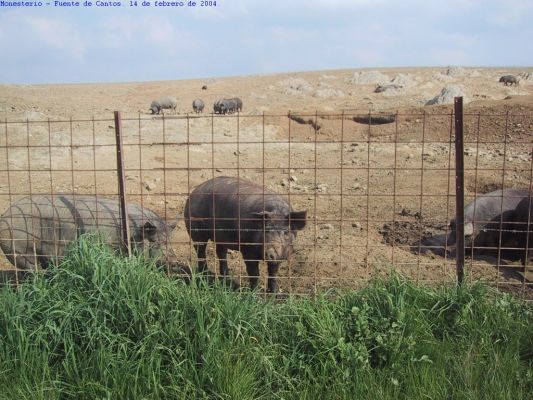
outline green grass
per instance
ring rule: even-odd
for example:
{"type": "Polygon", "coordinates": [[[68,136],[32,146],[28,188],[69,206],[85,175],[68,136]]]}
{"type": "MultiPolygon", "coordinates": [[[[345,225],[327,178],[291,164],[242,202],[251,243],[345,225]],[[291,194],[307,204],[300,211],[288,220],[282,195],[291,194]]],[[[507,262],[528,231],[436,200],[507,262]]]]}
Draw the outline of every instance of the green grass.
{"type": "Polygon", "coordinates": [[[481,285],[466,286],[460,289],[441,287],[420,287],[398,276],[374,281],[364,290],[335,292],[316,299],[294,298],[282,303],[264,300],[255,293],[237,294],[221,286],[207,286],[198,280],[189,285],[166,277],[141,258],[124,259],[116,256],[94,238],[86,237],[73,247],[62,264],[22,285],[17,292],[5,287],[0,293],[0,399],[11,399],[279,399],[533,399],[533,310],[531,306],[481,285]]]}

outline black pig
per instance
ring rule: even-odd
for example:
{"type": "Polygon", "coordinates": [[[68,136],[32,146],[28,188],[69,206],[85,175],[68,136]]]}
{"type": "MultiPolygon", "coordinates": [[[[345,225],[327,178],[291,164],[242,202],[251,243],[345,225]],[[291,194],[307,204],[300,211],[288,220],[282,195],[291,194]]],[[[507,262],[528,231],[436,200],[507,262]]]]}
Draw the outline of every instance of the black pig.
{"type": "Polygon", "coordinates": [[[278,194],[247,180],[231,177],[216,177],[201,184],[191,192],[185,206],[184,215],[187,229],[195,247],[199,261],[198,268],[201,272],[206,270],[206,245],[209,240],[215,242],[217,256],[220,262],[220,275],[228,276],[227,259],[227,249],[240,251],[245,261],[251,289],[257,287],[259,275],[259,260],[266,260],[268,267],[268,292],[277,293],[276,276],[281,262],[287,259],[297,232],[305,227],[307,211],[293,211],[286,199],[278,194]]]}

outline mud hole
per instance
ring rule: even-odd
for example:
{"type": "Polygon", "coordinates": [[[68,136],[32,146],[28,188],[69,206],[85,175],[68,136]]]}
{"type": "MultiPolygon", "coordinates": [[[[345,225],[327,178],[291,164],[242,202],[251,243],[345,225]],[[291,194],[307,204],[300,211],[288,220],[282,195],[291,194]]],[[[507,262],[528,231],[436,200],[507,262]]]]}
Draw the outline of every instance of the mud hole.
{"type": "Polygon", "coordinates": [[[353,117],[353,121],[360,124],[371,125],[379,125],[388,124],[392,123],[396,121],[395,115],[363,115],[361,116],[357,116],[353,117]]]}
{"type": "Polygon", "coordinates": [[[383,237],[383,243],[392,246],[410,246],[412,251],[416,251],[420,243],[443,232],[443,228],[442,224],[437,224],[429,222],[425,222],[421,219],[417,219],[414,221],[409,221],[405,220],[401,221],[394,221],[389,223],[385,223],[379,232],[383,237]]]}
{"type": "Polygon", "coordinates": [[[314,119],[310,118],[306,119],[300,116],[292,114],[289,114],[288,117],[292,120],[298,123],[303,125],[307,124],[309,125],[317,131],[321,129],[321,125],[317,123],[314,119]]]}

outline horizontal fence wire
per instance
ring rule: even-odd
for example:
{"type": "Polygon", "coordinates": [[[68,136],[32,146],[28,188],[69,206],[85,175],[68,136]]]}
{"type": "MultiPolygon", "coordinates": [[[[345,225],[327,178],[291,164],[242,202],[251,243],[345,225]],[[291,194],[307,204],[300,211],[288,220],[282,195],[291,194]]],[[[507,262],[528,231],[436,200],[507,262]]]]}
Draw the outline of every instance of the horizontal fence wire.
{"type": "MultiPolygon", "coordinates": [[[[456,280],[453,232],[449,222],[455,217],[455,182],[454,112],[441,111],[381,113],[348,111],[327,113],[309,112],[215,115],[122,116],[124,189],[127,196],[131,241],[149,248],[150,224],[156,217],[177,227],[163,238],[164,253],[171,256],[166,264],[167,273],[184,270],[181,266],[194,270],[205,260],[215,278],[221,274],[216,247],[210,239],[200,258],[188,232],[207,237],[210,227],[187,228],[186,201],[197,202],[193,189],[212,178],[227,176],[242,179],[262,187],[262,198],[279,193],[294,211],[307,211],[305,227],[293,237],[291,253],[286,238],[275,239],[287,245],[287,254],[277,253],[272,260],[281,262],[277,279],[280,291],[292,295],[309,295],[333,288],[360,287],[373,277],[395,271],[421,283],[450,283],[456,280]]],[[[57,223],[80,234],[79,222],[92,218],[104,227],[112,226],[107,240],[119,249],[121,222],[107,219],[119,202],[115,121],[111,118],[5,121],[0,124],[0,210],[9,224],[17,226],[20,234],[2,245],[1,270],[18,278],[21,271],[46,267],[46,260],[61,258],[69,238],[54,236],[57,223]],[[64,209],[47,229],[36,217],[30,219],[15,215],[12,207],[27,197],[30,203],[48,197],[54,210],[62,194],[73,201],[74,207],[64,209]],[[112,201],[113,206],[86,211],[74,195],[112,201]]],[[[532,190],[532,115],[527,113],[464,112],[464,163],[466,206],[484,194],[503,189],[523,189],[527,198],[532,190]]],[[[527,218],[515,225],[478,215],[473,224],[499,236],[497,242],[466,242],[465,280],[484,280],[498,287],[531,299],[533,274],[528,262],[529,235],[516,233],[530,230],[527,218]],[[525,245],[516,238],[525,238],[525,245]]],[[[258,272],[260,288],[269,288],[265,247],[246,235],[266,236],[287,228],[289,222],[274,217],[266,226],[262,219],[241,215],[236,219],[222,215],[214,219],[189,216],[190,224],[212,224],[219,235],[218,244],[229,248],[227,275],[242,287],[249,286],[248,277],[258,272]],[[258,270],[248,269],[238,248],[260,244],[264,254],[247,256],[247,261],[261,261],[258,270]],[[223,225],[236,223],[239,229],[223,225]]],[[[238,187],[236,197],[243,200],[258,193],[238,187]]],[[[212,195],[211,208],[221,207],[212,195]]],[[[0,240],[6,242],[2,224],[0,240]]]]}

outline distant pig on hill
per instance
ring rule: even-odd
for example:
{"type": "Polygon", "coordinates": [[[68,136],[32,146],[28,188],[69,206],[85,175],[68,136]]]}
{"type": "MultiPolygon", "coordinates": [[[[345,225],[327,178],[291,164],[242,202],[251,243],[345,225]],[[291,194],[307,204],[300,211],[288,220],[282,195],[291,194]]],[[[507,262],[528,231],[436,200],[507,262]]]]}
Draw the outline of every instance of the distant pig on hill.
{"type": "Polygon", "coordinates": [[[177,98],[167,96],[153,101],[152,102],[150,106],[150,110],[152,114],[160,114],[161,111],[165,109],[171,109],[175,112],[176,112],[177,104],[177,98]]]}
{"type": "Polygon", "coordinates": [[[235,101],[236,110],[239,110],[237,111],[242,112],[243,104],[242,100],[239,98],[237,97],[232,99],[235,101]]]}
{"type": "Polygon", "coordinates": [[[204,108],[204,102],[200,99],[195,99],[192,104],[192,105],[194,112],[198,113],[202,113],[204,108]]]}
{"type": "Polygon", "coordinates": [[[215,114],[225,114],[232,113],[238,111],[242,111],[243,105],[241,98],[225,98],[217,100],[214,104],[213,109],[215,114]]]}
{"type": "Polygon", "coordinates": [[[268,291],[272,293],[277,292],[276,276],[281,262],[288,259],[297,232],[306,226],[306,211],[293,211],[286,199],[278,194],[252,182],[234,177],[217,177],[201,184],[191,192],[185,206],[184,215],[187,230],[194,243],[198,258],[198,270],[206,271],[206,246],[209,239],[215,243],[217,256],[220,262],[220,275],[228,276],[227,257],[228,249],[240,251],[244,258],[251,288],[256,288],[258,284],[260,260],[266,260],[268,267],[268,291]]]}
{"type": "Polygon", "coordinates": [[[502,83],[507,86],[510,85],[519,85],[519,78],[513,75],[505,75],[500,78],[499,82],[502,83]]]}
{"type": "MultiPolygon", "coordinates": [[[[22,198],[13,203],[0,219],[0,246],[9,261],[16,267],[27,270],[39,267],[46,268],[51,261],[59,259],[64,255],[66,246],[80,235],[87,232],[100,233],[113,249],[125,250],[121,234],[121,222],[119,201],[87,195],[64,194],[49,196],[31,196],[22,198]]],[[[157,259],[159,266],[169,260],[173,265],[176,258],[173,252],[168,246],[170,235],[176,224],[168,224],[153,211],[130,203],[127,210],[132,246],[138,250],[146,252],[149,257],[157,259]]]]}

